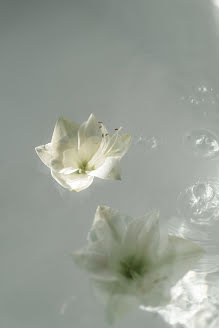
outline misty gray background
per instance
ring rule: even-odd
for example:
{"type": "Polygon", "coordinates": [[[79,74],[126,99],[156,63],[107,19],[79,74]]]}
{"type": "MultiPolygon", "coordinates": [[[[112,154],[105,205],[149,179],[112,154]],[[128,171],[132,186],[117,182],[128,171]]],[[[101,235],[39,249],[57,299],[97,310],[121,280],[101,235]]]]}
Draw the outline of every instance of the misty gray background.
{"type": "MultiPolygon", "coordinates": [[[[176,199],[181,191],[201,176],[218,177],[218,160],[198,159],[184,149],[183,137],[188,130],[206,128],[218,135],[219,127],[218,105],[194,106],[189,100],[196,87],[203,85],[213,89],[216,95],[219,90],[218,40],[219,10],[213,1],[199,0],[88,0],[57,1],[47,0],[30,1],[0,0],[0,103],[1,107],[0,138],[1,159],[0,182],[1,219],[0,228],[1,280],[0,305],[0,326],[4,328],[70,328],[106,327],[102,306],[94,299],[86,273],[82,272],[72,263],[69,253],[85,244],[87,233],[91,225],[97,205],[101,204],[110,206],[135,217],[142,215],[152,208],[160,208],[162,221],[176,214],[176,199]],[[49,142],[57,118],[62,116],[80,123],[86,120],[91,112],[111,130],[120,126],[135,136],[135,142],[140,136],[155,137],[161,144],[154,150],[143,144],[133,145],[121,162],[123,178],[122,182],[96,180],[90,188],[79,193],[72,193],[65,190],[52,179],[48,170],[35,154],[34,147],[49,142]]],[[[169,327],[160,317],[138,310],[122,320],[114,327],[169,327]]]]}

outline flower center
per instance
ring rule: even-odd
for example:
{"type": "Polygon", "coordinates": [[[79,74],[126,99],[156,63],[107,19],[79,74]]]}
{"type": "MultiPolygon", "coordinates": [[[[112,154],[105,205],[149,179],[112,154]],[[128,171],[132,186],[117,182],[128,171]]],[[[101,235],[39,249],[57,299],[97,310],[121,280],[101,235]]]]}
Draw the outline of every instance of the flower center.
{"type": "Polygon", "coordinates": [[[126,278],[131,280],[135,278],[136,276],[140,276],[144,274],[146,272],[144,262],[141,260],[137,259],[133,256],[129,256],[124,260],[120,262],[120,268],[119,272],[126,278]]]}
{"type": "Polygon", "coordinates": [[[91,171],[95,169],[95,168],[93,165],[92,167],[88,165],[88,161],[84,160],[82,161],[81,162],[79,166],[79,170],[78,173],[81,174],[86,174],[86,171],[91,171]]]}
{"type": "Polygon", "coordinates": [[[81,162],[79,168],[79,173],[85,173],[87,169],[87,164],[89,163],[85,160],[81,162]]]}

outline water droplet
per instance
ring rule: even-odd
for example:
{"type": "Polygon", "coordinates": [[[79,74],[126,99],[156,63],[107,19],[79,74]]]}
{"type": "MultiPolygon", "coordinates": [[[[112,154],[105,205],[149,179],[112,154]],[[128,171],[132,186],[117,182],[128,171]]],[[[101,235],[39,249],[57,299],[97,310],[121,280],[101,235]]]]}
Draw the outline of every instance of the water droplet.
{"type": "Polygon", "coordinates": [[[189,187],[184,191],[180,194],[177,200],[177,210],[180,215],[185,218],[191,220],[191,222],[199,224],[210,224],[219,218],[219,181],[215,180],[210,180],[208,181],[199,181],[193,185],[189,187]]]}
{"type": "Polygon", "coordinates": [[[210,158],[211,159],[217,157],[219,154],[219,144],[217,136],[216,136],[212,133],[206,130],[195,130],[186,134],[184,138],[184,143],[189,146],[189,147],[195,155],[206,158],[210,158]]]}

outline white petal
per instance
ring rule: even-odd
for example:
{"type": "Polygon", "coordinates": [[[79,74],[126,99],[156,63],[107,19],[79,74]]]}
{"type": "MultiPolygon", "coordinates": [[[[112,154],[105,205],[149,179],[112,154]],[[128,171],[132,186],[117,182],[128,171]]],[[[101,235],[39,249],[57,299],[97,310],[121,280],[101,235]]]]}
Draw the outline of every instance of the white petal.
{"type": "Polygon", "coordinates": [[[202,248],[195,244],[190,241],[180,238],[173,236],[169,236],[169,243],[168,247],[166,251],[166,255],[157,264],[153,269],[153,277],[154,275],[153,287],[149,292],[145,293],[144,298],[144,305],[149,306],[161,306],[170,301],[170,292],[172,287],[189,271],[194,268],[194,267],[203,254],[202,248]]]}
{"type": "Polygon", "coordinates": [[[186,258],[200,257],[203,254],[204,250],[197,244],[192,242],[192,241],[181,238],[174,236],[169,236],[168,243],[168,248],[167,248],[165,256],[171,258],[175,258],[177,261],[186,258]]]}
{"type": "Polygon", "coordinates": [[[52,156],[51,149],[51,145],[49,142],[48,144],[39,146],[35,148],[35,150],[37,154],[41,160],[46,166],[51,167],[52,156]]]}
{"type": "Polygon", "coordinates": [[[116,158],[112,158],[109,157],[104,161],[103,165],[98,168],[98,169],[88,172],[89,175],[104,179],[117,180],[121,180],[121,173],[120,164],[120,160],[116,158]]]}
{"type": "Polygon", "coordinates": [[[72,257],[74,262],[81,268],[92,273],[97,274],[104,274],[107,264],[107,257],[97,249],[93,250],[92,248],[86,248],[79,251],[72,253],[72,257]]]}
{"type": "Polygon", "coordinates": [[[50,168],[51,168],[59,172],[60,171],[63,169],[62,156],[62,152],[60,151],[58,146],[55,146],[50,143],[49,144],[43,145],[35,148],[36,151],[38,155],[44,164],[50,168]]]}
{"type": "Polygon", "coordinates": [[[106,243],[110,243],[114,242],[119,243],[123,240],[126,230],[128,223],[129,221],[130,223],[131,218],[123,215],[119,214],[119,212],[106,206],[98,206],[98,207],[96,211],[95,217],[90,234],[90,239],[94,241],[99,240],[105,240],[106,243]]]}
{"type": "Polygon", "coordinates": [[[101,130],[99,127],[100,125],[96,119],[93,114],[91,114],[87,121],[84,122],[80,127],[78,133],[78,148],[80,148],[83,143],[85,143],[87,138],[92,137],[96,137],[96,142],[100,141],[101,139],[101,130]]]}
{"type": "Polygon", "coordinates": [[[105,157],[115,157],[121,159],[125,154],[128,150],[131,144],[131,140],[132,138],[130,134],[118,135],[120,134],[115,134],[111,136],[107,136],[103,138],[102,137],[102,141],[98,150],[92,159],[92,163],[97,167],[98,167],[103,164],[102,163],[102,158],[105,157]]]}
{"type": "Polygon", "coordinates": [[[147,258],[148,260],[152,259],[154,255],[158,249],[159,245],[159,223],[158,225],[159,212],[155,210],[150,212],[143,217],[135,219],[129,224],[125,238],[123,247],[124,251],[127,255],[132,255],[136,254],[140,258],[147,258]]]}
{"type": "Polygon", "coordinates": [[[60,142],[60,140],[76,139],[75,142],[77,142],[77,140],[79,125],[76,123],[65,118],[61,117],[56,123],[53,134],[52,139],[52,144],[55,143],[60,142]]]}
{"type": "Polygon", "coordinates": [[[74,148],[72,148],[64,151],[63,156],[63,164],[65,168],[67,168],[78,169],[79,167],[80,161],[79,157],[78,150],[74,148]]]}
{"type": "Polygon", "coordinates": [[[105,152],[105,155],[108,156],[113,157],[117,157],[122,158],[128,150],[131,144],[132,136],[129,134],[118,135],[120,134],[116,135],[114,135],[111,139],[105,152]]]}
{"type": "Polygon", "coordinates": [[[145,223],[143,229],[142,229],[137,237],[136,244],[137,242],[137,253],[140,258],[145,258],[147,262],[148,261],[153,262],[157,260],[159,253],[160,240],[161,234],[160,236],[159,219],[159,212],[155,210],[156,211],[152,211],[143,217],[142,220],[146,222],[145,223]]]}
{"type": "Polygon", "coordinates": [[[98,149],[100,145],[100,143],[101,142],[97,141],[96,137],[89,137],[85,140],[87,141],[81,145],[79,151],[79,156],[82,161],[84,160],[88,161],[87,162],[91,160],[91,159],[98,149]]]}
{"type": "Polygon", "coordinates": [[[73,174],[62,174],[57,172],[53,170],[51,170],[51,173],[54,179],[65,188],[70,189],[68,190],[79,192],[87,188],[91,185],[93,181],[93,177],[88,176],[85,174],[71,173],[73,174]]]}
{"type": "Polygon", "coordinates": [[[109,324],[113,324],[116,321],[120,319],[132,311],[137,309],[138,308],[140,304],[138,299],[133,295],[126,295],[113,293],[109,299],[105,310],[106,320],[109,324]]]}

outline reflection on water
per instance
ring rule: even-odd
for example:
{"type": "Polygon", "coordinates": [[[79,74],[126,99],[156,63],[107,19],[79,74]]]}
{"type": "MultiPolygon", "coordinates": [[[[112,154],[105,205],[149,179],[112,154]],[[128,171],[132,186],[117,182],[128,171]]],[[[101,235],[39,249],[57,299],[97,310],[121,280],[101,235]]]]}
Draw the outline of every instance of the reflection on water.
{"type": "MultiPolygon", "coordinates": [[[[172,298],[170,304],[164,307],[160,307],[156,309],[141,307],[143,310],[152,311],[156,311],[171,325],[175,327],[196,328],[218,328],[219,320],[219,266],[218,241],[217,234],[213,233],[218,229],[212,224],[207,226],[194,224],[192,221],[176,217],[169,220],[169,232],[177,235],[181,237],[194,240],[202,245],[206,251],[204,256],[201,260],[195,271],[191,271],[172,288],[172,298]]],[[[201,192],[200,194],[198,187],[198,196],[202,199],[204,194],[209,201],[211,201],[213,196],[211,189],[205,188],[203,193],[201,192]]]]}
{"type": "MultiPolygon", "coordinates": [[[[207,297],[207,292],[208,288],[207,284],[205,280],[205,275],[191,271],[184,277],[184,278],[177,283],[177,285],[172,288],[172,298],[170,303],[165,307],[160,307],[155,310],[163,317],[165,321],[172,325],[180,324],[184,326],[189,328],[194,327],[201,327],[199,326],[191,325],[192,320],[194,321],[196,315],[200,310],[204,303],[205,305],[204,309],[206,309],[206,305],[208,304],[207,297]]],[[[141,307],[141,309],[150,311],[154,312],[154,309],[150,308],[141,307]]]]}
{"type": "MultiPolygon", "coordinates": [[[[175,327],[194,328],[218,328],[219,317],[218,313],[219,307],[219,302],[211,302],[208,296],[208,281],[205,279],[204,274],[198,274],[192,271],[190,271],[172,290],[172,302],[168,306],[161,308],[157,308],[156,310],[163,318],[167,322],[175,327]]],[[[154,312],[155,310],[151,308],[140,307],[143,310],[154,312]]]]}
{"type": "Polygon", "coordinates": [[[176,293],[172,291],[172,287],[192,269],[195,267],[203,255],[203,248],[199,244],[172,234],[168,235],[167,231],[162,231],[159,224],[159,212],[155,210],[150,212],[142,217],[135,219],[125,216],[117,211],[105,206],[98,206],[92,227],[88,237],[88,242],[86,246],[72,254],[73,261],[82,269],[87,271],[90,277],[97,296],[104,305],[107,321],[111,323],[143,304],[146,307],[161,308],[165,305],[172,304],[172,300],[176,293]]]}
{"type": "Polygon", "coordinates": [[[200,157],[212,159],[218,157],[219,153],[219,144],[217,136],[216,136],[212,133],[206,130],[195,130],[187,133],[184,138],[184,142],[188,147],[195,155],[200,157]]]}
{"type": "Polygon", "coordinates": [[[184,191],[180,194],[177,200],[177,207],[178,213],[181,217],[186,218],[197,224],[203,224],[210,223],[218,219],[219,215],[219,181],[215,179],[203,180],[205,179],[201,179],[193,185],[189,187],[184,191]]]}

